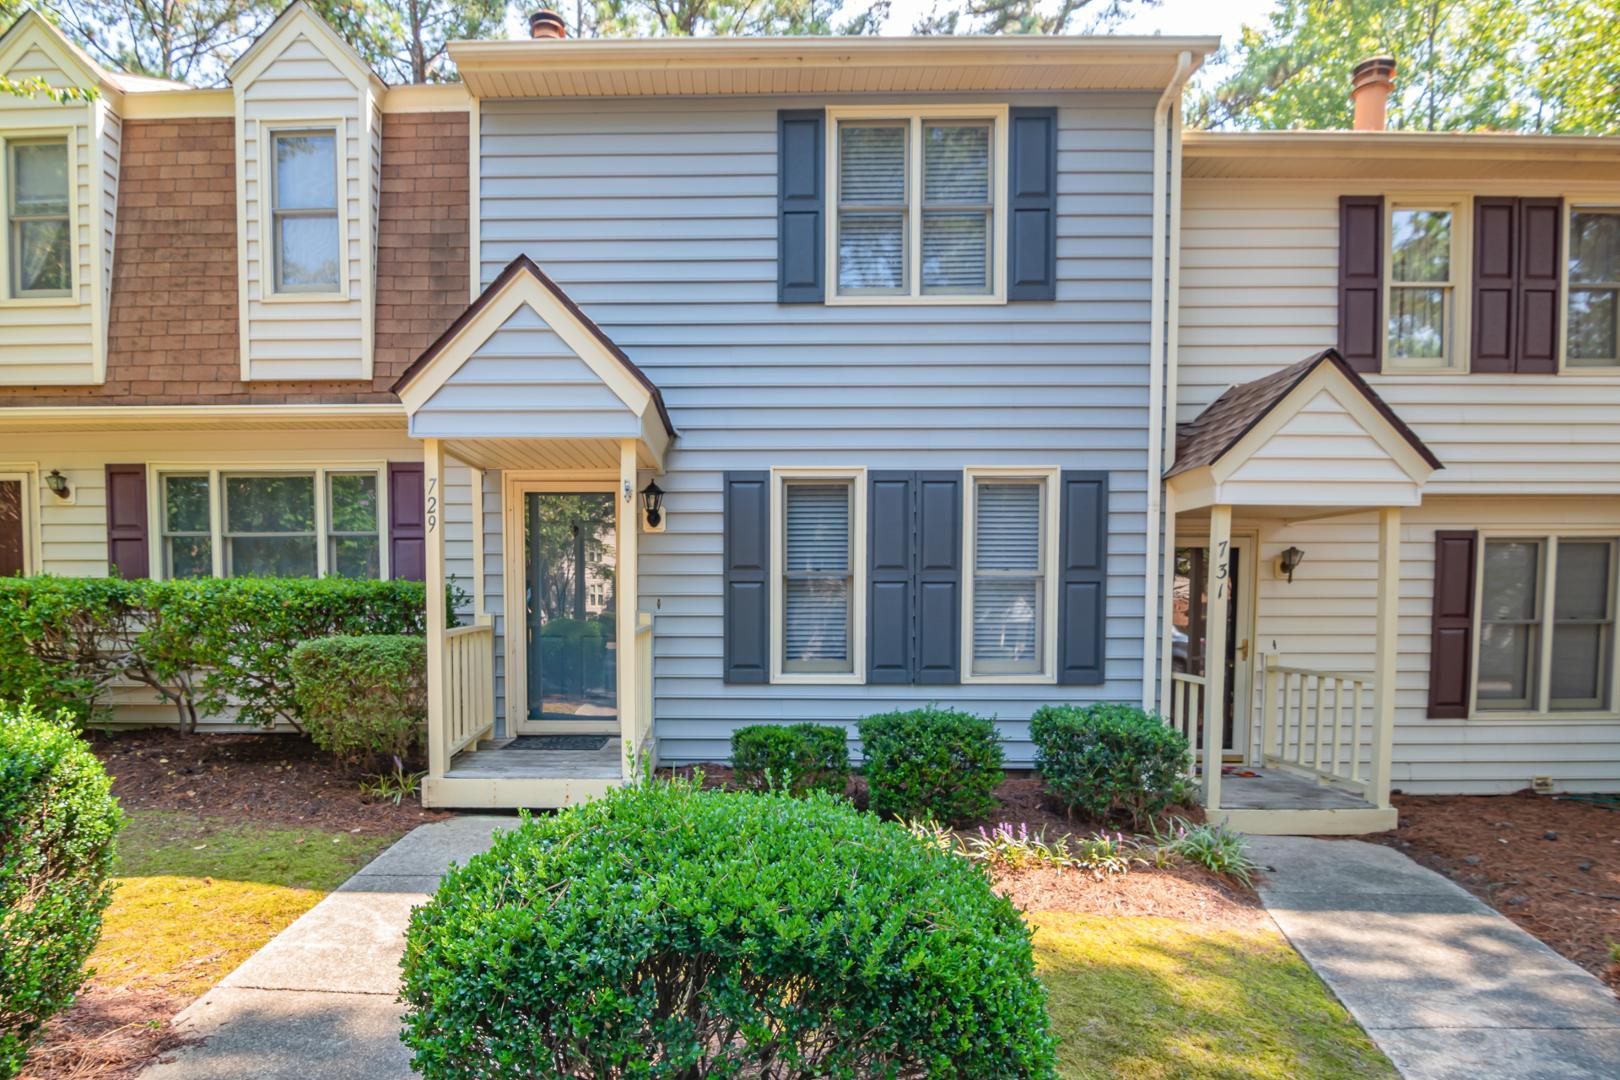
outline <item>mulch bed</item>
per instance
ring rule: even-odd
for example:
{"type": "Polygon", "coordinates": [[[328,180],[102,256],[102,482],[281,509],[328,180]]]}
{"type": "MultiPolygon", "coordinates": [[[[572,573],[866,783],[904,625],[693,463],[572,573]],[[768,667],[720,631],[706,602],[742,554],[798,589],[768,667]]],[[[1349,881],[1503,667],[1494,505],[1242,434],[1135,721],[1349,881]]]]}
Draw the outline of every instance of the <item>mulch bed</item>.
{"type": "Polygon", "coordinates": [[[238,816],[266,824],[308,826],[362,833],[404,832],[420,824],[453,816],[448,812],[422,809],[419,798],[407,796],[400,805],[366,801],[358,791],[359,773],[345,767],[298,735],[259,733],[182,735],[170,728],[94,734],[91,747],[114,778],[114,791],[124,808],[181,811],[224,817],[238,816]]]}
{"type": "Polygon", "coordinates": [[[1453,879],[1564,956],[1599,976],[1620,993],[1620,965],[1611,960],[1610,946],[1620,942],[1620,810],[1524,792],[1502,796],[1392,796],[1400,814],[1397,831],[1372,838],[1396,847],[1423,864],[1453,879]]]}
{"type": "Polygon", "coordinates": [[[188,1003],[188,997],[157,990],[133,990],[126,988],[105,988],[92,985],[79,995],[72,1007],[52,1020],[44,1040],[33,1049],[20,1080],[132,1080],[151,1062],[186,1042],[174,1031],[168,1020],[188,1003]]]}

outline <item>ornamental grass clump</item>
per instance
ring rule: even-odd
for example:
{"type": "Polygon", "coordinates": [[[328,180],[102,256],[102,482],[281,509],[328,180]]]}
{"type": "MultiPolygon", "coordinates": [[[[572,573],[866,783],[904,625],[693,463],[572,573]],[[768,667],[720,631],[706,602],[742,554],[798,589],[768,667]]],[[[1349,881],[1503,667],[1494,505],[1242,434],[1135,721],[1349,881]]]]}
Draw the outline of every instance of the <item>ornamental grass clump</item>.
{"type": "Polygon", "coordinates": [[[1026,926],[977,868],[825,793],[792,796],[703,790],[689,780],[626,787],[552,816],[527,820],[446,878],[431,901],[412,915],[403,961],[404,1038],[414,1065],[426,1078],[569,1076],[768,1077],[1051,1077],[1054,1047],[1026,926]]]}
{"type": "Polygon", "coordinates": [[[28,1050],[49,1019],[72,1002],[86,975],[84,964],[100,936],[103,914],[111,899],[114,838],[123,821],[103,767],[76,732],[67,714],[48,720],[26,702],[19,707],[0,709],[0,1078],[11,1078],[21,1069],[28,1050]]]}
{"type": "Polygon", "coordinates": [[[863,770],[868,782],[869,808],[876,813],[906,820],[931,819],[952,826],[987,818],[998,806],[992,792],[1004,777],[1002,750],[993,720],[953,709],[930,706],[866,717],[857,723],[865,760],[863,770]]]}
{"type": "Polygon", "coordinates": [[[1045,706],[1033,713],[1029,733],[1037,748],[1036,764],[1047,788],[1072,812],[1077,810],[1096,821],[1120,815],[1140,829],[1183,796],[1190,758],[1188,739],[1157,716],[1131,705],[1098,704],[1089,706],[1045,706]]]}
{"type": "Polygon", "coordinates": [[[844,727],[809,723],[789,725],[769,724],[751,725],[734,730],[731,740],[732,764],[736,784],[744,789],[758,791],[778,789],[801,796],[812,789],[842,795],[847,788],[849,765],[846,737],[844,727]]]}

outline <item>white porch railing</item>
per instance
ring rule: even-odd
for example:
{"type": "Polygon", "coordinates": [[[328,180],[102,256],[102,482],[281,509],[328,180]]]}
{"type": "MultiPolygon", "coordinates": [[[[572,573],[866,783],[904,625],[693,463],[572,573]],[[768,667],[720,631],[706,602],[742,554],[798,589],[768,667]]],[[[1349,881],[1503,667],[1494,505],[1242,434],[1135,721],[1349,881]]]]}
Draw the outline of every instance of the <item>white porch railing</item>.
{"type": "Polygon", "coordinates": [[[1204,677],[1180,672],[1173,672],[1171,678],[1169,723],[1186,738],[1189,746],[1195,748],[1194,752],[1189,758],[1189,771],[1196,771],[1198,734],[1203,718],[1207,681],[1204,677]]]}
{"type": "Polygon", "coordinates": [[[474,625],[451,628],[444,633],[445,695],[445,763],[457,753],[493,731],[495,716],[494,689],[494,637],[492,621],[488,615],[479,615],[474,625]]]}
{"type": "Polygon", "coordinates": [[[1300,770],[1368,795],[1375,750],[1376,704],[1370,675],[1332,672],[1277,664],[1274,655],[1262,657],[1261,764],[1300,770]]]}
{"type": "Polygon", "coordinates": [[[634,705],[625,746],[627,770],[625,776],[634,775],[636,770],[657,768],[656,741],[651,739],[653,724],[653,615],[642,611],[638,615],[635,631],[635,652],[637,673],[634,705]],[[648,760],[644,762],[641,757],[644,750],[649,751],[648,760]]]}

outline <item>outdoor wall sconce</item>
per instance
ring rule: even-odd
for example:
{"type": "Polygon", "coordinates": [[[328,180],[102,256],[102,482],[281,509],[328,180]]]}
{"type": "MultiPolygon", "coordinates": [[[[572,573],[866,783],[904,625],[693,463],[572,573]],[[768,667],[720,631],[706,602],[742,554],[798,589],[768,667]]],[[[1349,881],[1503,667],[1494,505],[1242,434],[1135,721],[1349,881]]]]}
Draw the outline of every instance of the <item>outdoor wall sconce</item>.
{"type": "Polygon", "coordinates": [[[1291,545],[1277,557],[1276,568],[1278,577],[1286,577],[1288,582],[1292,583],[1294,573],[1305,557],[1305,553],[1297,547],[1291,545]]]}
{"type": "Polygon", "coordinates": [[[662,508],[663,491],[652,479],[640,492],[645,532],[662,532],[664,527],[662,508]]]}
{"type": "Polygon", "coordinates": [[[45,486],[59,499],[67,499],[70,494],[70,485],[66,477],[58,469],[53,469],[45,478],[45,486]]]}

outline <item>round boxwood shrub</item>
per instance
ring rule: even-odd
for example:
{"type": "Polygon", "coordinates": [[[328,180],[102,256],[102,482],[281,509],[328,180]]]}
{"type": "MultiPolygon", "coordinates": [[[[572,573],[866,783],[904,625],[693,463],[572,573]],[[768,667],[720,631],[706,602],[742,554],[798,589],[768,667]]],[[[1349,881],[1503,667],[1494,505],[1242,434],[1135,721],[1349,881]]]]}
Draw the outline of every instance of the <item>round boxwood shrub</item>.
{"type": "Polygon", "coordinates": [[[908,820],[929,819],[952,826],[985,817],[995,810],[994,788],[1003,780],[1003,754],[993,721],[954,709],[929,707],[870,716],[857,722],[865,759],[864,770],[868,783],[870,810],[908,820]]]}
{"type": "Polygon", "coordinates": [[[974,866],[821,792],[806,797],[703,790],[678,780],[625,788],[549,817],[530,819],[446,877],[433,899],[412,915],[403,964],[404,1041],[414,1051],[413,1064],[427,1078],[570,1076],[824,1076],[1045,1077],[1053,1075],[1053,1043],[1026,930],[1014,908],[974,866]]]}
{"type": "Polygon", "coordinates": [[[841,726],[800,723],[791,725],[769,724],[752,725],[736,729],[731,736],[733,779],[744,789],[758,791],[782,789],[801,796],[812,789],[842,795],[847,787],[849,764],[845,729],[841,726]]]}
{"type": "Polygon", "coordinates": [[[1035,711],[1029,729],[1037,750],[1037,766],[1048,789],[1068,807],[1100,820],[1119,813],[1138,828],[1181,798],[1190,761],[1187,738],[1156,715],[1127,704],[1096,704],[1088,706],[1047,706],[1035,711]]]}
{"type": "Polygon", "coordinates": [[[413,635],[359,635],[327,637],[301,643],[293,651],[290,662],[294,688],[305,730],[317,746],[353,763],[390,756],[408,758],[424,737],[427,711],[425,638],[413,635]]]}
{"type": "Polygon", "coordinates": [[[26,703],[19,707],[0,709],[0,1079],[19,1072],[29,1047],[51,1017],[71,1003],[83,981],[85,962],[100,936],[103,913],[111,898],[114,836],[123,821],[104,769],[72,727],[67,715],[48,720],[26,703]]]}

